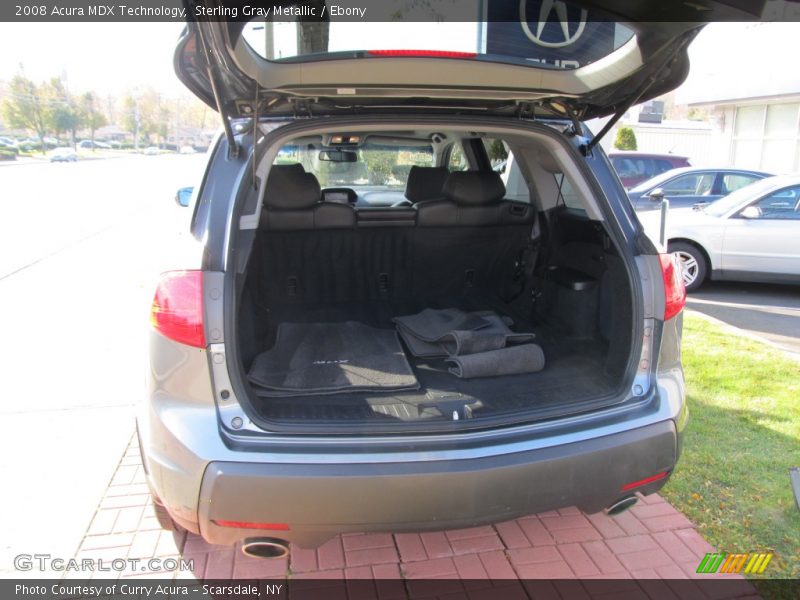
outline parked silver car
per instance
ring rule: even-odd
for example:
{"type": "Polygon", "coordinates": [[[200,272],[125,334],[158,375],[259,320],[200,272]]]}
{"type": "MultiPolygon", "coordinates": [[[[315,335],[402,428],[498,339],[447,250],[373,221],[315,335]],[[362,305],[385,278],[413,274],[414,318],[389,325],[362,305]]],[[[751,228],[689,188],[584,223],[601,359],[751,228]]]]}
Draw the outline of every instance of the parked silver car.
{"type": "Polygon", "coordinates": [[[800,283],[800,175],[768,177],[741,189],[705,207],[670,212],[667,225],[669,250],[677,255],[681,263],[684,283],[688,291],[696,289],[708,278],[715,280],[758,281],[781,283],[800,283]]]}
{"type": "MultiPolygon", "coordinates": [[[[607,131],[631,103],[677,87],[686,74],[688,43],[699,30],[697,22],[664,18],[661,5],[648,19],[647,5],[608,1],[614,15],[631,10],[646,22],[620,24],[579,59],[592,68],[552,69],[514,54],[432,50],[404,50],[388,26],[380,49],[348,50],[325,52],[337,23],[319,39],[318,22],[296,36],[307,42],[276,50],[270,24],[191,22],[178,44],[174,64],[183,83],[221,114],[225,131],[213,145],[202,182],[188,199],[195,259],[161,277],[152,306],[147,395],[137,419],[143,463],[157,512],[165,528],[178,524],[217,544],[237,543],[253,556],[284,556],[290,541],[308,547],[349,531],[418,531],[485,524],[567,505],[615,514],[662,487],[675,469],[688,416],[680,349],[684,289],[676,260],[650,243],[607,157],[580,119],[612,116],[607,131]],[[493,172],[488,149],[501,147],[508,156],[504,173],[493,172]]],[[[706,1],[702,19],[733,18],[725,4],[706,1]]]]}

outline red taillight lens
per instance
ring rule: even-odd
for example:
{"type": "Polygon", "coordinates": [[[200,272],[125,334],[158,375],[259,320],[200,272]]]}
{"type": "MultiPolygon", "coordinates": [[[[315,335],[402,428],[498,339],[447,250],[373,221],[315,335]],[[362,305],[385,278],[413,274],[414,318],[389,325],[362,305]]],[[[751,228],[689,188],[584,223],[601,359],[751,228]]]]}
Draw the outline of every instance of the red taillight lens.
{"type": "Polygon", "coordinates": [[[395,49],[391,50],[368,50],[369,55],[384,57],[419,57],[442,58],[474,58],[478,55],[473,52],[447,51],[437,50],[423,50],[401,49],[395,49]]]}
{"type": "Polygon", "coordinates": [[[288,531],[289,529],[289,525],[284,523],[269,523],[249,522],[222,520],[212,520],[216,525],[224,527],[257,529],[265,530],[288,531]]]}
{"type": "Polygon", "coordinates": [[[686,292],[681,271],[681,268],[673,254],[659,254],[660,261],[665,292],[665,300],[664,321],[668,320],[680,313],[685,306],[686,302],[686,292]]]}
{"type": "Polygon", "coordinates": [[[202,271],[175,271],[162,274],[151,307],[151,322],[155,329],[172,340],[195,347],[205,347],[202,293],[202,271]]]}

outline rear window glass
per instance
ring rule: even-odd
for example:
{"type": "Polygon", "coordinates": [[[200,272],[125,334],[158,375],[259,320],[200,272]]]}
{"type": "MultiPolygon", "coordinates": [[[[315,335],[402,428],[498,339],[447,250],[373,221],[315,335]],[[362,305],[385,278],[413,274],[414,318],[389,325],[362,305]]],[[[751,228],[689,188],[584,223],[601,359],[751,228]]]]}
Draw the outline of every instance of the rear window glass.
{"type": "Polygon", "coordinates": [[[611,160],[612,164],[620,177],[627,178],[642,177],[648,179],[674,168],[670,162],[664,159],[624,157],[613,157],[611,160]]]}
{"type": "Polygon", "coordinates": [[[361,21],[356,17],[341,15],[339,20],[332,13],[330,22],[299,22],[289,14],[252,20],[245,25],[242,35],[253,50],[264,59],[275,61],[318,60],[337,58],[366,58],[394,53],[415,52],[444,53],[454,58],[472,58],[549,68],[577,68],[594,62],[614,52],[633,37],[633,31],[621,24],[592,19],[590,13],[562,2],[553,3],[546,0],[528,0],[522,3],[501,1],[462,0],[451,5],[437,3],[435,7],[426,2],[392,3],[369,5],[369,22],[361,21]],[[391,8],[384,19],[377,13],[391,8]],[[565,23],[561,8],[567,5],[565,23]]]}
{"type": "Polygon", "coordinates": [[[562,204],[570,209],[580,211],[584,213],[586,212],[585,208],[578,195],[574,190],[569,181],[563,173],[558,173],[553,175],[559,188],[559,196],[557,204],[562,204]]]}
{"type": "Polygon", "coordinates": [[[336,187],[341,186],[404,191],[410,168],[416,166],[430,167],[435,165],[432,146],[398,146],[365,144],[358,148],[346,149],[333,149],[321,148],[312,144],[284,146],[279,152],[274,164],[285,164],[300,163],[308,173],[314,173],[322,187],[336,187]]]}

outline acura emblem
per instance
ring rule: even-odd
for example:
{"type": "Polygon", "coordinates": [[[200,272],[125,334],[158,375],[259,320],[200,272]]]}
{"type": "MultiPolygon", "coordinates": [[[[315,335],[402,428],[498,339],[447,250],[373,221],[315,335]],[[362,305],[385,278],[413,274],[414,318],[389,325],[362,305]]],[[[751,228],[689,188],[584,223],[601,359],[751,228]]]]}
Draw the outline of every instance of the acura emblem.
{"type": "Polygon", "coordinates": [[[536,33],[531,30],[528,24],[526,9],[527,0],[520,0],[520,23],[527,37],[536,44],[547,48],[559,48],[567,46],[578,40],[584,31],[588,14],[585,9],[581,9],[580,18],[577,29],[571,34],[567,7],[564,1],[556,0],[542,0],[538,18],[536,33]],[[554,9],[563,35],[563,40],[557,41],[544,41],[542,36],[550,15],[554,9]]]}

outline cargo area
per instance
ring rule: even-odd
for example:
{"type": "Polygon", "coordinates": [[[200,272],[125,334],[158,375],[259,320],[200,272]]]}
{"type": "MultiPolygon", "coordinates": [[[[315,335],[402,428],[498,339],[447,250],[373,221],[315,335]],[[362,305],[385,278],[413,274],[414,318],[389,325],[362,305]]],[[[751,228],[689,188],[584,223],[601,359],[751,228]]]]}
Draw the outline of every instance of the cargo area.
{"type": "Polygon", "coordinates": [[[260,225],[250,255],[238,310],[238,352],[243,372],[248,374],[251,407],[266,423],[290,425],[339,425],[344,431],[397,430],[456,421],[540,419],[584,411],[616,401],[632,349],[631,287],[625,267],[602,224],[562,205],[540,213],[532,203],[505,199],[506,187],[495,171],[447,173],[441,197],[397,206],[360,206],[356,203],[327,201],[315,177],[297,165],[274,166],[266,190],[260,225]],[[418,355],[396,320],[419,315],[440,318],[462,315],[467,321],[454,323],[455,334],[483,344],[486,318],[507,331],[499,348],[455,358],[442,350],[435,356],[418,355]]]}

